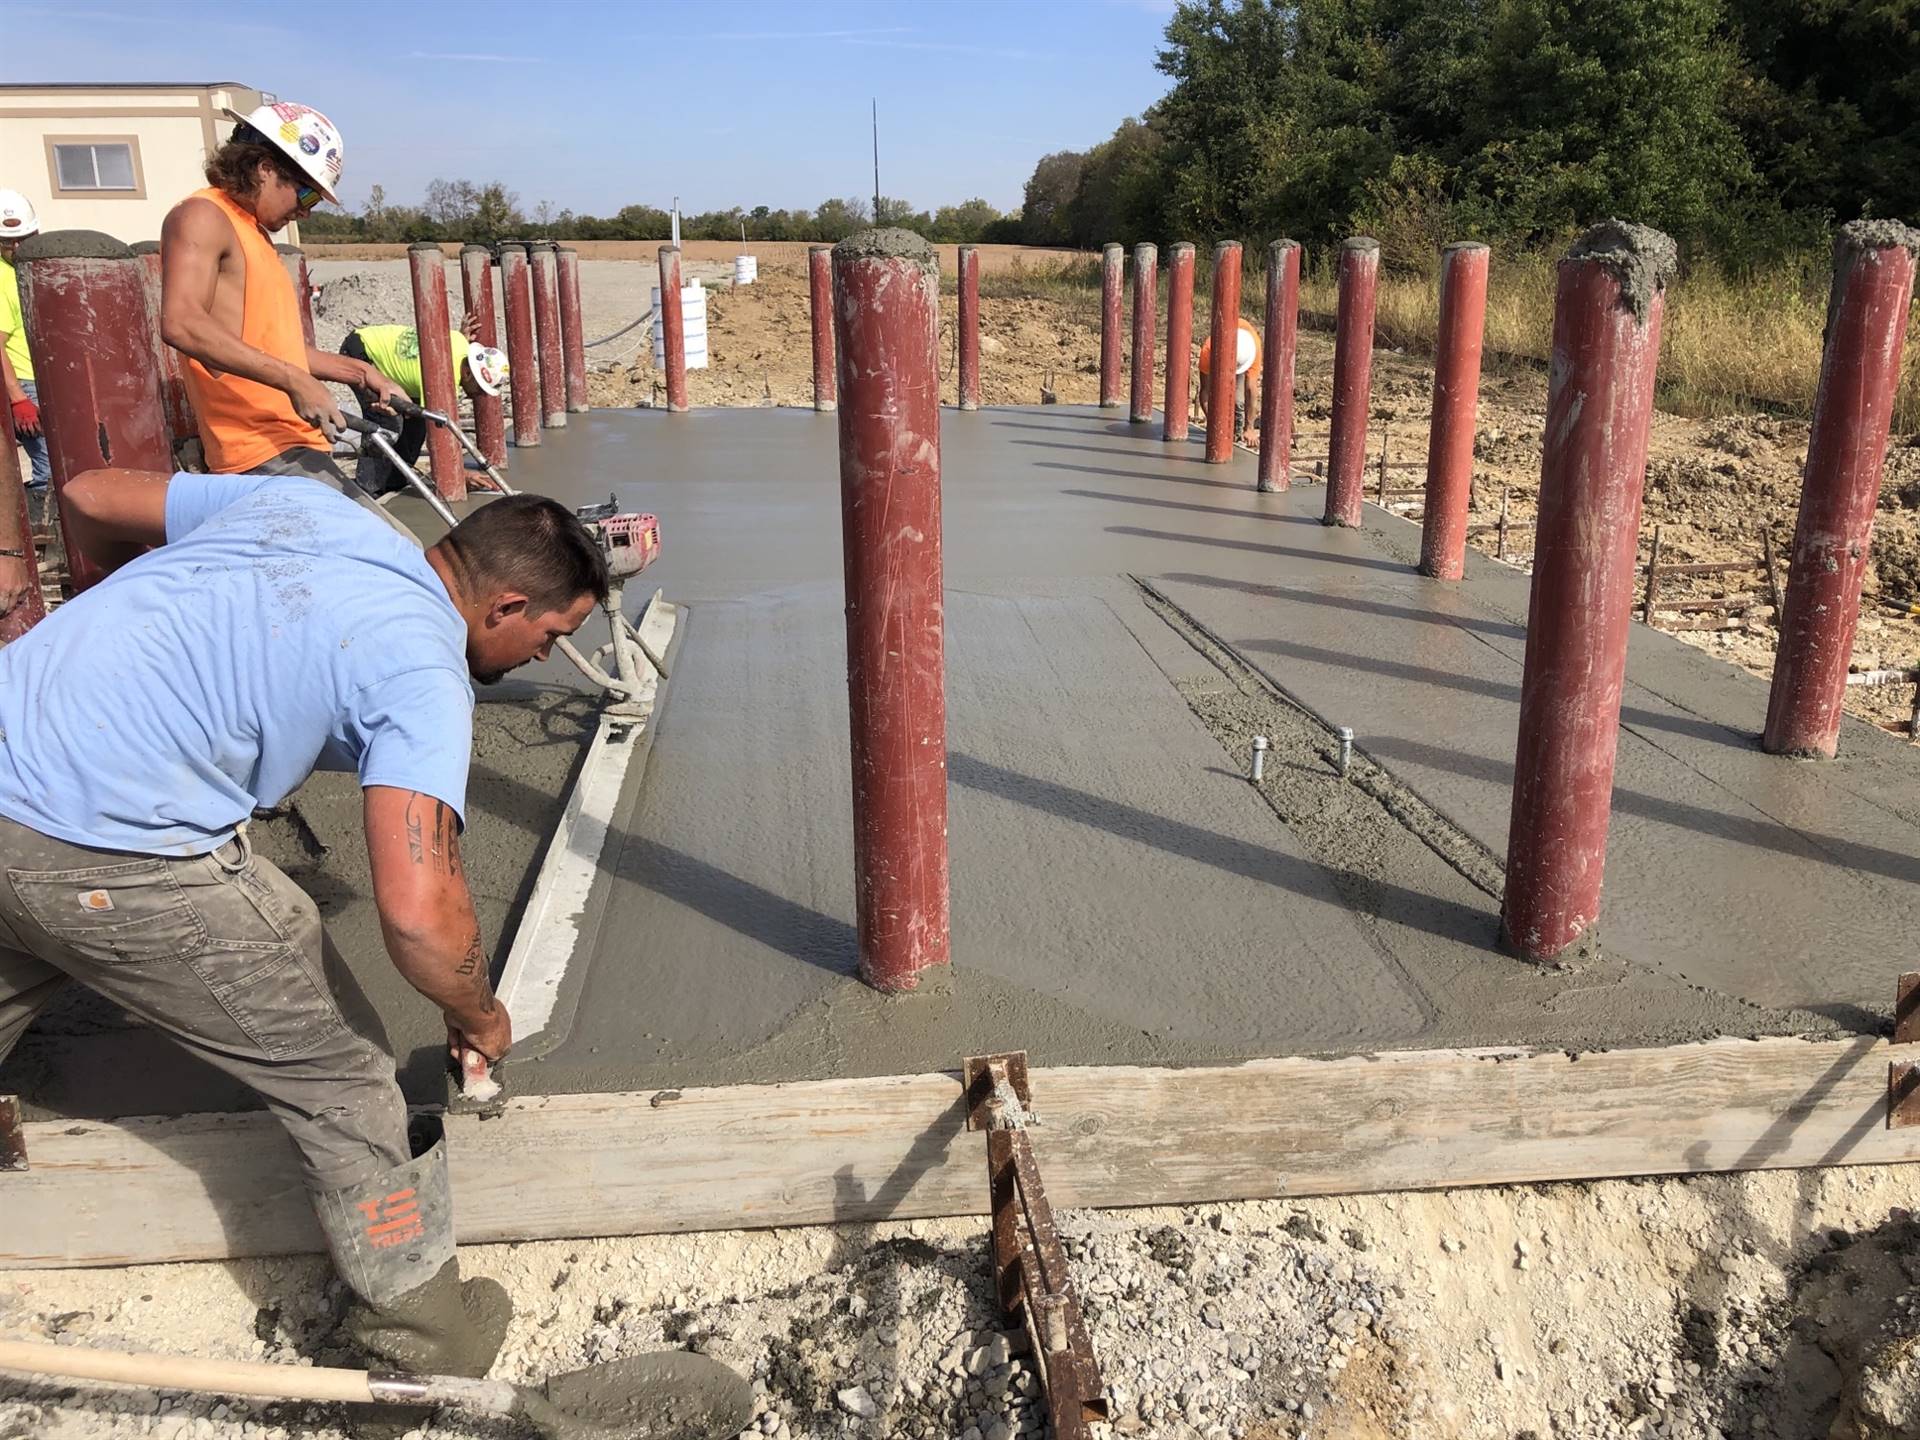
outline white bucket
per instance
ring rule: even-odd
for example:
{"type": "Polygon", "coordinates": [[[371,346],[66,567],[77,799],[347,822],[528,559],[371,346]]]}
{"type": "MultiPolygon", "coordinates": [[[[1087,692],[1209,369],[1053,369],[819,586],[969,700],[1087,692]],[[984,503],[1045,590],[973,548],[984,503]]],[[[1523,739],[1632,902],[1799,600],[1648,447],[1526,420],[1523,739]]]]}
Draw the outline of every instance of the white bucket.
{"type": "Polygon", "coordinates": [[[743,254],[736,258],[734,268],[734,285],[743,286],[756,282],[757,277],[757,257],[751,255],[743,254]]]}
{"type": "MultiPolygon", "coordinates": [[[[708,368],[706,297],[700,281],[696,279],[681,290],[682,314],[686,369],[708,368]]],[[[660,305],[661,293],[657,285],[650,290],[654,319],[652,328],[653,342],[653,362],[657,371],[665,368],[664,331],[660,305]]]]}

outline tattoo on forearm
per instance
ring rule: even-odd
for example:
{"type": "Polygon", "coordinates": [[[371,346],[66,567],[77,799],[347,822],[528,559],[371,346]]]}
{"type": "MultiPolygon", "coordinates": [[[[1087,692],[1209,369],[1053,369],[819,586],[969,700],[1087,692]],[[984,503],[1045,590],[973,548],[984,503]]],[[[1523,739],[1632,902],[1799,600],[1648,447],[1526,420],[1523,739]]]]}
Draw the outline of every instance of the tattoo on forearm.
{"type": "Polygon", "coordinates": [[[461,961],[456,967],[455,973],[463,977],[471,977],[481,972],[484,966],[484,954],[479,935],[477,931],[469,942],[466,953],[461,961]]]}

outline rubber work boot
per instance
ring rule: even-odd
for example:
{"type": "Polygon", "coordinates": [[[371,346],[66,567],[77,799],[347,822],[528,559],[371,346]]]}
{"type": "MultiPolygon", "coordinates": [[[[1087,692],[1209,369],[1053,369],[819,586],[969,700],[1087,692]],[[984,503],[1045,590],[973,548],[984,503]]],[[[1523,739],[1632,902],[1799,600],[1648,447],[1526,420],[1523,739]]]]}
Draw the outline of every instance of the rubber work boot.
{"type": "MultiPolygon", "coordinates": [[[[354,1297],[342,1324],[345,1336],[367,1357],[371,1369],[412,1374],[445,1374],[476,1378],[486,1375],[500,1349],[513,1313],[509,1297],[497,1282],[481,1277],[461,1283],[455,1245],[445,1141],[441,1123],[436,1117],[416,1117],[409,1130],[414,1159],[365,1183],[315,1195],[316,1209],[337,1269],[354,1297]]],[[[418,1408],[378,1407],[355,1415],[355,1433],[367,1437],[398,1435],[425,1422],[426,1417],[418,1408]]]]}

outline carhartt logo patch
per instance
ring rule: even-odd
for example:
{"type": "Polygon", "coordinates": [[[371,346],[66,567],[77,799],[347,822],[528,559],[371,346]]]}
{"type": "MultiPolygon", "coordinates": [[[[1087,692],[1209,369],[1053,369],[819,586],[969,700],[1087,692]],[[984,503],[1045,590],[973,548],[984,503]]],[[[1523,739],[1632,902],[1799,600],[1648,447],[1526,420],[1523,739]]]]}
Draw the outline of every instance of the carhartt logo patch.
{"type": "Polygon", "coordinates": [[[81,909],[91,912],[109,912],[115,909],[114,901],[109,891],[102,889],[78,891],[77,899],[81,909]]]}

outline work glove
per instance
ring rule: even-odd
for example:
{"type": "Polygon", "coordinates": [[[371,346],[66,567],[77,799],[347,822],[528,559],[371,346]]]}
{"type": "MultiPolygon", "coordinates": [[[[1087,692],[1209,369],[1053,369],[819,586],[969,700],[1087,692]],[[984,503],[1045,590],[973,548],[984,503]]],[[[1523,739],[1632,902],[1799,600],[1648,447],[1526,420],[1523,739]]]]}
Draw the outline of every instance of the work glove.
{"type": "Polygon", "coordinates": [[[38,409],[34,400],[23,396],[12,403],[11,409],[13,426],[16,436],[20,438],[30,438],[40,434],[40,419],[38,409]]]}

